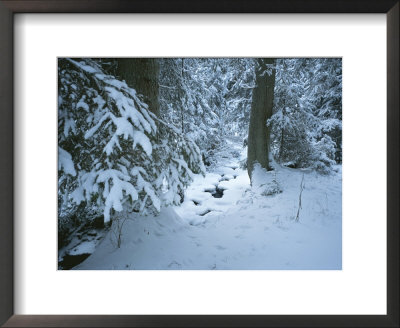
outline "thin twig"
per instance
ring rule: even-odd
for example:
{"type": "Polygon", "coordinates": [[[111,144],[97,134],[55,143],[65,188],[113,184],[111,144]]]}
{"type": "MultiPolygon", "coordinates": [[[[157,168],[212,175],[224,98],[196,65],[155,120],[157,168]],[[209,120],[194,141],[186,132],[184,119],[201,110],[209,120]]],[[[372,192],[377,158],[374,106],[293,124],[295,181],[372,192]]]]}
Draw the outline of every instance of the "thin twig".
{"type": "Polygon", "coordinates": [[[298,209],[295,221],[297,222],[299,221],[299,217],[300,211],[302,208],[302,204],[301,200],[302,192],[304,189],[304,174],[303,174],[300,186],[299,203],[298,209]]]}

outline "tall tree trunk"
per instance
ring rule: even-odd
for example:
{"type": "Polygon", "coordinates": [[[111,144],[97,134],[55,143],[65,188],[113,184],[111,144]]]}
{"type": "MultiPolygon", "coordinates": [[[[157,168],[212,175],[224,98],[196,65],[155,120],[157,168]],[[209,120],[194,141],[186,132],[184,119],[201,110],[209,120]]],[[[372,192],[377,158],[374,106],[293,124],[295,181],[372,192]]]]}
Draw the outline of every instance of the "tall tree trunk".
{"type": "Polygon", "coordinates": [[[184,58],[182,58],[181,61],[182,66],[181,69],[181,79],[182,83],[181,94],[181,124],[182,134],[184,134],[184,111],[183,96],[184,96],[182,91],[183,89],[183,85],[185,80],[184,77],[184,58]]]}
{"type": "Polygon", "coordinates": [[[253,91],[248,138],[248,151],[247,166],[250,179],[252,174],[254,163],[257,162],[264,168],[268,170],[270,169],[269,162],[269,151],[270,131],[266,124],[267,120],[272,116],[272,111],[274,95],[275,77],[275,69],[271,69],[271,65],[275,65],[275,59],[263,58],[265,59],[257,59],[256,72],[256,85],[253,91]]]}
{"type": "Polygon", "coordinates": [[[283,153],[284,137],[284,130],[282,127],[281,132],[281,138],[280,142],[279,155],[279,162],[282,162],[283,153]]]}
{"type": "MultiPolygon", "coordinates": [[[[283,153],[284,141],[284,129],[282,126],[281,132],[281,136],[279,152],[279,162],[282,162],[283,153]]],[[[283,104],[283,108],[282,112],[283,116],[283,120],[285,120],[286,113],[286,109],[285,108],[286,103],[284,100],[283,104]]]]}
{"type": "Polygon", "coordinates": [[[158,116],[160,115],[159,96],[159,64],[158,59],[150,58],[117,58],[118,65],[117,74],[131,87],[144,96],[144,100],[148,105],[151,112],[158,116]]]}

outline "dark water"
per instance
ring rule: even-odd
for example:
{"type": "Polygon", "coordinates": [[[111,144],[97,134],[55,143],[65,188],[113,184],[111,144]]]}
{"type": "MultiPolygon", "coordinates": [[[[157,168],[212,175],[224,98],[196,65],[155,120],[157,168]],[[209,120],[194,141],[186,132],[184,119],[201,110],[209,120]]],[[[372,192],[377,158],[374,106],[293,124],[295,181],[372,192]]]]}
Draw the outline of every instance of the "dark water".
{"type": "Polygon", "coordinates": [[[60,262],[59,263],[59,269],[64,270],[69,270],[77,265],[81,263],[91,255],[92,254],[85,253],[84,254],[74,255],[66,255],[64,256],[62,261],[60,262]]]}
{"type": "Polygon", "coordinates": [[[211,192],[212,196],[215,198],[221,198],[223,197],[224,189],[221,189],[217,187],[216,188],[214,191],[208,191],[211,192]]]}

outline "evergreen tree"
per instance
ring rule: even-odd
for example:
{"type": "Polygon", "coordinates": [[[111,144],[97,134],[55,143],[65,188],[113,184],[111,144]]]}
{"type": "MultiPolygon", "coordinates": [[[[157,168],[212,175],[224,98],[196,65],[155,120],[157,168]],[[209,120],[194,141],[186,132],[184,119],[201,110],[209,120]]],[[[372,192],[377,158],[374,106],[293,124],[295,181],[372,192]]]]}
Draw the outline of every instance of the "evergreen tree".
{"type": "Polygon", "coordinates": [[[206,163],[212,164],[221,147],[225,144],[226,136],[238,135],[247,137],[252,90],[254,83],[254,60],[246,58],[185,58],[183,59],[165,59],[161,60],[160,91],[161,116],[167,121],[172,123],[195,141],[201,149],[206,163]]]}
{"type": "Polygon", "coordinates": [[[314,58],[312,59],[278,59],[277,64],[277,70],[274,109],[274,113],[268,123],[272,130],[272,152],[277,161],[293,167],[311,167],[327,173],[332,165],[341,160],[341,59],[324,59],[314,58]]]}
{"type": "Polygon", "coordinates": [[[114,214],[124,209],[144,213],[150,211],[156,213],[160,211],[160,207],[172,204],[179,204],[184,189],[191,181],[194,173],[203,173],[204,169],[199,148],[190,139],[152,113],[136,91],[114,77],[105,73],[98,61],[87,59],[66,59],[59,59],[59,214],[61,226],[68,226],[79,208],[91,209],[95,214],[85,218],[89,220],[99,213],[103,213],[105,223],[113,218],[114,214]]]}

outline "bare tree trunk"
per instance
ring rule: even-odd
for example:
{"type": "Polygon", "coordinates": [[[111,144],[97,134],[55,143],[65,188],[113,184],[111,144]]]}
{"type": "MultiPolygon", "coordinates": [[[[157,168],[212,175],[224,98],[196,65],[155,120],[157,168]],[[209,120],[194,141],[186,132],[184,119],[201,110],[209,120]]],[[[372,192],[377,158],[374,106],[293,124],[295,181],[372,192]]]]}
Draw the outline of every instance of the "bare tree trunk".
{"type": "MultiPolygon", "coordinates": [[[[184,114],[183,97],[183,91],[181,94],[181,122],[182,134],[184,134],[184,114]]],[[[185,80],[184,79],[184,58],[182,58],[181,61],[182,66],[181,69],[181,75],[182,83],[183,84],[185,80]]],[[[183,89],[183,85],[182,84],[182,89],[183,89]]]]}
{"type": "Polygon", "coordinates": [[[264,168],[268,170],[270,169],[269,162],[269,151],[270,131],[266,124],[267,120],[272,116],[272,111],[274,95],[275,77],[275,69],[271,69],[275,63],[275,59],[263,58],[265,59],[257,59],[256,76],[256,85],[253,91],[249,128],[248,139],[248,150],[247,167],[250,178],[252,174],[254,163],[257,162],[264,168]]]}
{"type": "Polygon", "coordinates": [[[281,132],[281,138],[280,142],[279,155],[279,162],[282,162],[283,152],[284,136],[284,130],[282,127],[281,132]]]}
{"type": "Polygon", "coordinates": [[[117,58],[118,65],[117,74],[123,79],[125,80],[128,85],[144,96],[144,100],[148,105],[151,112],[158,116],[160,115],[159,96],[159,64],[158,59],[152,58],[117,58]]]}
{"type": "MultiPolygon", "coordinates": [[[[281,132],[281,136],[279,152],[279,162],[282,162],[283,153],[284,139],[284,129],[282,126],[281,132]]],[[[284,106],[282,113],[283,113],[283,119],[285,119],[285,113],[286,115],[285,108],[284,106]]],[[[285,103],[284,101],[284,105],[285,107],[285,103]]]]}

